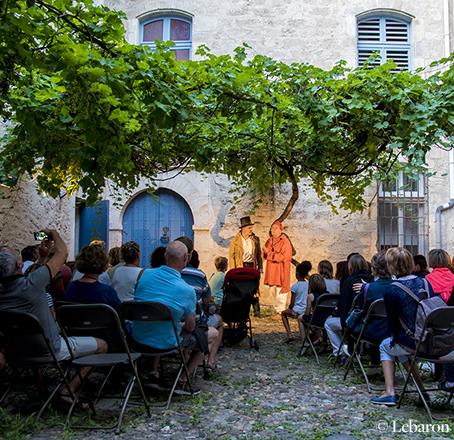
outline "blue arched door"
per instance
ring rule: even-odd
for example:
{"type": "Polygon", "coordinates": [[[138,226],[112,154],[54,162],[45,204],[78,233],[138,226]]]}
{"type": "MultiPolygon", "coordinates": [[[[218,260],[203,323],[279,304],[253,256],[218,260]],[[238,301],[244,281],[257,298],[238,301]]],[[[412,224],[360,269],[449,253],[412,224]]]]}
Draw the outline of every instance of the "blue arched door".
{"type": "Polygon", "coordinates": [[[188,205],[184,199],[173,191],[163,189],[159,189],[154,195],[144,192],[133,199],[126,210],[123,219],[123,242],[133,240],[140,244],[141,252],[141,263],[142,267],[149,267],[150,256],[153,250],[159,246],[165,246],[174,239],[184,235],[193,239],[193,232],[192,228],[194,222],[192,213],[188,205]]]}

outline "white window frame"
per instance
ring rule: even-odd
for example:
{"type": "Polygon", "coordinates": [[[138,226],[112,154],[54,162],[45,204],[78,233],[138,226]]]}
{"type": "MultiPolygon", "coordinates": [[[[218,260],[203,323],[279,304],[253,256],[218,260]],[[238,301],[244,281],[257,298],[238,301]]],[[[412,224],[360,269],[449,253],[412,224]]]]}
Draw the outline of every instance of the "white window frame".
{"type": "Polygon", "coordinates": [[[158,15],[148,19],[144,20],[140,22],[140,44],[147,45],[152,48],[156,48],[156,44],[153,40],[153,42],[144,42],[144,26],[152,22],[163,20],[163,37],[162,41],[172,41],[174,44],[170,50],[182,50],[189,49],[189,59],[192,59],[192,20],[188,19],[188,18],[176,15],[158,15]],[[189,40],[170,40],[170,23],[172,19],[183,21],[189,24],[189,40]]]}

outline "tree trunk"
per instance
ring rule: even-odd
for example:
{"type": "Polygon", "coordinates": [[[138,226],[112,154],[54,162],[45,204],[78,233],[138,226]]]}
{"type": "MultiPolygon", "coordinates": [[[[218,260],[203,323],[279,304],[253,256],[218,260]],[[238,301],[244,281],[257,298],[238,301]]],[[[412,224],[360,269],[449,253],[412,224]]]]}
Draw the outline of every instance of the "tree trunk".
{"type": "Polygon", "coordinates": [[[291,169],[286,169],[290,179],[292,187],[292,193],[290,198],[283,212],[282,213],[276,220],[283,222],[290,214],[295,204],[299,197],[299,192],[298,183],[291,169]]]}

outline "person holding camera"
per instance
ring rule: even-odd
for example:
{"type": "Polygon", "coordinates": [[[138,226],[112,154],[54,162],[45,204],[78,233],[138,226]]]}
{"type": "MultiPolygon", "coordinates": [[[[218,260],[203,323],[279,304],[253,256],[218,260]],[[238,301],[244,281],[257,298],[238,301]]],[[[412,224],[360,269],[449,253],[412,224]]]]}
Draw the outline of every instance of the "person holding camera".
{"type": "MultiPolygon", "coordinates": [[[[56,230],[44,230],[42,247],[49,249],[53,247],[53,254],[46,263],[38,267],[27,275],[22,275],[22,260],[20,254],[11,248],[6,246],[0,247],[0,310],[7,310],[30,313],[36,316],[40,322],[48,339],[55,351],[58,360],[65,360],[70,358],[70,347],[75,357],[85,356],[90,354],[107,352],[107,344],[104,340],[92,337],[68,337],[68,344],[61,336],[56,322],[49,308],[46,298],[46,288],[65,262],[67,255],[67,247],[56,230]]],[[[39,340],[22,337],[18,337],[15,346],[24,352],[24,357],[30,358],[49,356],[46,345],[39,340]]],[[[80,383],[80,377],[76,375],[70,383],[73,392],[80,383]]],[[[69,403],[70,396],[63,391],[61,397],[63,401],[69,403]]],[[[88,371],[81,371],[82,376],[88,371]]]]}

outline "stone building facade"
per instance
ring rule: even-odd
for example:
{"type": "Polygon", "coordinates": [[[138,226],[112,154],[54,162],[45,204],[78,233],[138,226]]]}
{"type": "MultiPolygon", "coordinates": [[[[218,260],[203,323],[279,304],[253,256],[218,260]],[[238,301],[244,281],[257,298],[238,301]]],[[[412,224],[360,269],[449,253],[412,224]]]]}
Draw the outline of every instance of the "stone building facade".
{"type": "MultiPolygon", "coordinates": [[[[124,10],[127,16],[125,23],[128,41],[135,44],[151,44],[152,38],[180,39],[176,46],[179,58],[194,57],[195,49],[204,43],[216,54],[230,53],[245,41],[252,47],[252,53],[260,53],[288,62],[306,62],[328,69],[342,58],[353,67],[361,61],[360,51],[370,46],[361,46],[361,32],[390,32],[392,41],[395,28],[396,42],[406,32],[406,41],[395,47],[382,46],[387,55],[411,69],[428,66],[432,62],[454,51],[454,0],[352,0],[348,1],[312,0],[303,2],[295,0],[231,0],[103,0],[108,7],[124,10]]],[[[428,156],[428,165],[437,174],[410,184],[410,191],[399,189],[406,176],[393,186],[374,185],[365,193],[370,206],[364,213],[351,215],[343,212],[335,216],[328,207],[320,203],[314,193],[300,182],[301,195],[291,215],[285,223],[287,234],[292,238],[298,260],[308,259],[315,263],[324,258],[337,262],[354,250],[369,257],[379,248],[394,244],[408,245],[415,252],[427,253],[429,248],[441,246],[454,253],[454,209],[441,212],[440,207],[454,198],[454,161],[452,153],[434,148],[428,156]],[[398,205],[408,196],[404,206],[398,205]]],[[[290,194],[289,186],[276,187],[267,202],[252,213],[247,200],[234,206],[228,178],[218,175],[207,175],[191,172],[172,179],[156,182],[161,193],[174,198],[177,208],[187,211],[185,215],[193,218],[191,227],[204,271],[211,273],[215,255],[227,255],[229,241],[237,231],[240,216],[251,214],[256,220],[255,232],[265,242],[271,222],[280,214],[290,194]]],[[[28,243],[28,235],[42,223],[55,225],[63,230],[73,258],[80,242],[81,218],[79,200],[47,200],[34,195],[33,184],[29,183],[14,191],[8,190],[0,201],[1,230],[0,239],[20,247],[28,243]]],[[[135,222],[142,221],[137,212],[148,209],[144,195],[139,205],[137,197],[147,189],[147,182],[143,182],[132,194],[117,194],[107,188],[103,199],[110,201],[103,212],[108,218],[106,234],[110,247],[119,245],[125,237],[125,224],[129,209],[136,209],[135,222]]],[[[180,235],[181,229],[162,232],[162,221],[155,241],[161,243],[180,235]]],[[[147,241],[147,235],[141,235],[141,240],[147,241]]],[[[128,231],[136,228],[128,223],[128,231]]],[[[161,202],[159,209],[167,209],[161,202]]]]}

